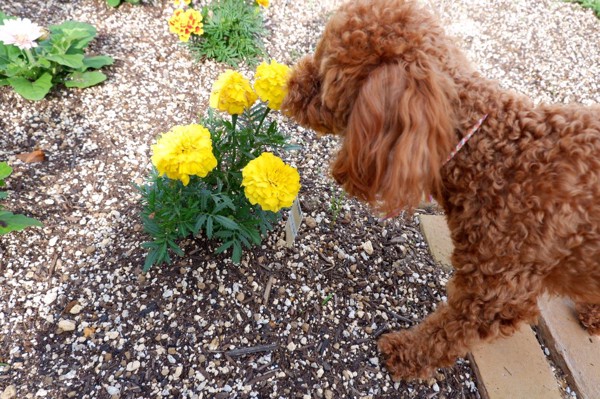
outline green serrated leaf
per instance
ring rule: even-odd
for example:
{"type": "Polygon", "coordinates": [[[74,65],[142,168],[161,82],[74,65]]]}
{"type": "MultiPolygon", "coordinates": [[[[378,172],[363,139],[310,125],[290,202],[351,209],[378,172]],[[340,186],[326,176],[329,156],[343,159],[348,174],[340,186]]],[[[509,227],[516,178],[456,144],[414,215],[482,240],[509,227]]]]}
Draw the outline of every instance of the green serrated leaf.
{"type": "Polygon", "coordinates": [[[217,248],[215,251],[216,254],[220,254],[224,252],[230,248],[233,244],[233,241],[230,241],[226,242],[217,248]]]}
{"type": "Polygon", "coordinates": [[[213,235],[213,218],[212,216],[208,216],[206,222],[206,230],[205,228],[206,237],[209,239],[211,239],[213,235]]]}
{"type": "Polygon", "coordinates": [[[205,214],[199,215],[194,226],[193,233],[195,235],[199,234],[198,233],[202,228],[207,218],[205,214]]]}
{"type": "Polygon", "coordinates": [[[242,255],[242,248],[239,242],[238,241],[234,241],[233,245],[232,258],[233,263],[238,264],[240,263],[242,255]]]}
{"type": "Polygon", "coordinates": [[[43,73],[37,80],[33,82],[21,77],[11,77],[7,79],[9,83],[15,91],[27,100],[37,101],[44,98],[53,86],[52,81],[52,75],[49,73],[43,73]]]}
{"type": "Polygon", "coordinates": [[[184,256],[184,251],[172,240],[168,240],[168,244],[170,249],[174,251],[178,256],[184,256]]]}
{"type": "Polygon", "coordinates": [[[70,87],[85,88],[93,86],[105,81],[107,77],[102,72],[96,71],[88,72],[74,72],[68,75],[67,74],[67,79],[64,83],[66,87],[70,87]]]}

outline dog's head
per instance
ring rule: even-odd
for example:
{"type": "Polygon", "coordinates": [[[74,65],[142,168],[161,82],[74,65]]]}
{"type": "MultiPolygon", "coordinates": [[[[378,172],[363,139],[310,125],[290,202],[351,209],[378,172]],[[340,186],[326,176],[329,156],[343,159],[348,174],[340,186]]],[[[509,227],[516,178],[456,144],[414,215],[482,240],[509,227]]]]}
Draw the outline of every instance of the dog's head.
{"type": "Polygon", "coordinates": [[[456,122],[454,113],[459,101],[452,74],[464,60],[431,15],[412,1],[402,0],[354,0],[341,7],[330,19],[313,55],[306,56],[294,67],[289,84],[289,93],[282,108],[300,124],[323,134],[332,133],[342,137],[342,147],[332,167],[332,174],[348,193],[386,212],[414,208],[426,193],[438,194],[441,187],[440,170],[455,141],[456,122]]]}

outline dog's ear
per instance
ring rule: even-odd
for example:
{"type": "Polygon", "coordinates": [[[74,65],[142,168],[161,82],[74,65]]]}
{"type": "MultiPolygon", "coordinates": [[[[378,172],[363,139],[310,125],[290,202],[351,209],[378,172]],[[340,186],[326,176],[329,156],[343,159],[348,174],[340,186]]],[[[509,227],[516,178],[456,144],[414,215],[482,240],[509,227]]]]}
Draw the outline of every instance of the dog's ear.
{"type": "Polygon", "coordinates": [[[318,65],[315,62],[313,56],[309,55],[302,58],[293,69],[288,84],[288,92],[282,104],[282,112],[287,115],[293,118],[301,125],[312,129],[320,133],[331,133],[332,113],[322,104],[322,91],[318,65]]]}
{"type": "Polygon", "coordinates": [[[414,209],[426,194],[439,195],[441,188],[440,170],[453,145],[454,130],[456,125],[453,108],[456,96],[452,81],[423,60],[419,62],[385,64],[372,71],[360,90],[350,114],[341,149],[332,167],[332,174],[348,193],[386,213],[414,209]]]}

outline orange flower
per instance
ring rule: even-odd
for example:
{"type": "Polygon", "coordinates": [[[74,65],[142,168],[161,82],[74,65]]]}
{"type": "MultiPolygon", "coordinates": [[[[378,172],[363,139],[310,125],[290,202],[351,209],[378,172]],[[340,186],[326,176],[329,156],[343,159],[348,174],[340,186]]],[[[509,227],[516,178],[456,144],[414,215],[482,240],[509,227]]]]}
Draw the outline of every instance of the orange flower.
{"type": "Polygon", "coordinates": [[[184,11],[183,9],[176,9],[173,14],[169,19],[168,23],[170,32],[177,34],[182,42],[187,42],[192,34],[200,35],[204,34],[202,20],[202,16],[200,12],[191,8],[184,11]]]}

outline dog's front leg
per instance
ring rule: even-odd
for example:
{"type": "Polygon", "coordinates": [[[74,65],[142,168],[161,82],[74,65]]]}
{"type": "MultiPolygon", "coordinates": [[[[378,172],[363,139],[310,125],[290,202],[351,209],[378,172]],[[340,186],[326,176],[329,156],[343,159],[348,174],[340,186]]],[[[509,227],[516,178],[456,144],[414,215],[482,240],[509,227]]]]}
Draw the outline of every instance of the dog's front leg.
{"type": "Polygon", "coordinates": [[[385,364],[394,380],[421,378],[428,378],[436,368],[452,365],[457,358],[465,355],[474,344],[482,340],[489,340],[501,335],[506,336],[511,335],[522,321],[534,321],[538,314],[536,301],[541,285],[539,281],[532,279],[532,274],[525,271],[521,273],[496,276],[462,276],[458,273],[448,284],[448,303],[440,304],[437,310],[418,325],[410,330],[385,334],[379,339],[378,346],[385,360],[385,364]]]}
{"type": "Polygon", "coordinates": [[[591,335],[600,335],[600,304],[576,303],[576,309],[581,323],[591,335]]]}

